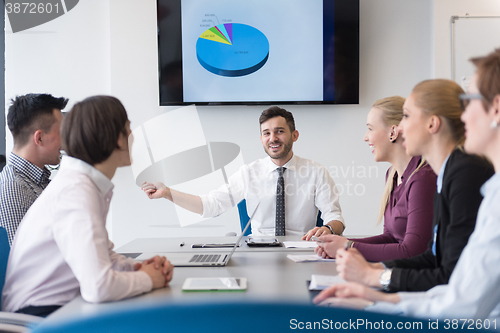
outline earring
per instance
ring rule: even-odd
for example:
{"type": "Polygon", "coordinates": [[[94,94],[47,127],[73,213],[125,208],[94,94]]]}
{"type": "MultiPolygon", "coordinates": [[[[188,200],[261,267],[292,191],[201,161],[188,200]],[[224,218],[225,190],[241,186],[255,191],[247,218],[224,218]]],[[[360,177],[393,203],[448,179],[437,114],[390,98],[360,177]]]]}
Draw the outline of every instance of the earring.
{"type": "Polygon", "coordinates": [[[495,121],[495,120],[491,122],[490,127],[491,129],[495,129],[498,128],[499,125],[497,121],[495,121]]]}
{"type": "Polygon", "coordinates": [[[390,142],[393,143],[397,142],[396,141],[396,139],[394,138],[390,138],[390,142]]]}

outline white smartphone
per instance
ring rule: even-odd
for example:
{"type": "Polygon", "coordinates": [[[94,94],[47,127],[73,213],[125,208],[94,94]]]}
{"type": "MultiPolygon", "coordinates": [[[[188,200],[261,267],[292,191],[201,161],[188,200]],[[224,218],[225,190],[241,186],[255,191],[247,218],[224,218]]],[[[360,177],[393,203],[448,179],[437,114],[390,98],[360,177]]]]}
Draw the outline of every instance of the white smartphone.
{"type": "Polygon", "coordinates": [[[182,291],[245,291],[247,288],[247,278],[223,277],[219,277],[217,278],[187,278],[184,283],[182,287],[182,291]]]}

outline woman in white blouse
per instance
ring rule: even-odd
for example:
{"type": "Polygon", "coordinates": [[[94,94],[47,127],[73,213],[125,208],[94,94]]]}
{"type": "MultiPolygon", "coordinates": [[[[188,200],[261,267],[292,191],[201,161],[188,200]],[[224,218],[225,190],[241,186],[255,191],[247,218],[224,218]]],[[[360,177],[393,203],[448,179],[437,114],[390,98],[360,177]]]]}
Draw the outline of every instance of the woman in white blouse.
{"type": "Polygon", "coordinates": [[[130,165],[129,145],[130,125],[125,109],[118,99],[108,96],[94,96],[76,104],[65,117],[61,131],[63,147],[68,156],[64,157],[58,174],[27,212],[18,230],[11,249],[2,300],[2,310],[45,316],[80,295],[88,302],[102,302],[122,299],[167,286],[173,276],[173,267],[165,257],[155,257],[142,263],[115,253],[105,227],[113,186],[111,180],[117,168],[130,165]]]}
{"type": "Polygon", "coordinates": [[[471,60],[477,67],[477,71],[471,82],[467,93],[460,96],[465,111],[461,118],[465,125],[466,133],[465,150],[469,153],[484,155],[493,163],[496,173],[480,188],[484,197],[479,210],[475,229],[462,253],[448,284],[435,287],[426,292],[386,294],[356,283],[339,284],[326,289],[316,297],[315,303],[327,303],[339,305],[355,304],[356,307],[364,307],[369,303],[368,310],[395,313],[424,318],[433,318],[451,319],[455,318],[470,319],[500,319],[500,269],[498,264],[500,260],[500,184],[500,48],[486,57],[476,58],[471,60]]]}

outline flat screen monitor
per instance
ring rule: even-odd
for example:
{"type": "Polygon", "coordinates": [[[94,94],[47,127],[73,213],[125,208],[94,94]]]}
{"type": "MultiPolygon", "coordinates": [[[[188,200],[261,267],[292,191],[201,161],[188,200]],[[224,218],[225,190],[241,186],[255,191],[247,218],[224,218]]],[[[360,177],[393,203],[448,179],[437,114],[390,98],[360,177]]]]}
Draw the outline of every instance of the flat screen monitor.
{"type": "Polygon", "coordinates": [[[197,104],[195,105],[310,104],[357,104],[359,100],[359,0],[157,0],[160,106],[197,104]]]}

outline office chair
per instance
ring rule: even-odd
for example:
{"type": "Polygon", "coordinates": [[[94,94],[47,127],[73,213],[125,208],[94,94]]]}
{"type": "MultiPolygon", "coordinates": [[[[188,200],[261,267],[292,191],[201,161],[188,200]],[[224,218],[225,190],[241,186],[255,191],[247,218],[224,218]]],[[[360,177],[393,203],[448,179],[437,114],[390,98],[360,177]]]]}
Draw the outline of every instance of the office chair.
{"type": "MultiPolygon", "coordinates": [[[[23,314],[5,312],[1,311],[0,314],[0,332],[24,332],[37,326],[44,318],[23,314]]],[[[3,227],[0,227],[0,291],[2,291],[4,286],[7,266],[10,249],[7,232],[3,227]]],[[[0,309],[1,307],[1,297],[0,299],[0,309]]]]}
{"type": "Polygon", "coordinates": [[[85,332],[99,333],[126,332],[192,332],[215,333],[227,332],[250,333],[272,333],[288,331],[311,331],[306,328],[307,323],[312,323],[316,329],[330,331],[348,328],[350,320],[356,325],[357,330],[364,331],[370,329],[370,321],[373,330],[383,322],[385,328],[390,324],[394,330],[398,322],[404,325],[421,325],[421,329],[427,330],[429,321],[348,309],[319,307],[305,304],[295,304],[291,302],[241,302],[235,302],[169,303],[161,303],[151,306],[144,307],[140,306],[78,318],[62,322],[42,323],[32,333],[61,333],[70,332],[74,333],[85,332]]]}
{"type": "MultiPolygon", "coordinates": [[[[240,220],[241,229],[242,231],[245,227],[249,219],[246,206],[246,200],[244,199],[237,204],[240,220]]],[[[316,222],[316,226],[320,227],[323,226],[323,220],[321,217],[321,213],[319,210],[318,213],[316,222]]],[[[251,228],[248,228],[244,236],[248,236],[251,232],[251,228]]]]}
{"type": "MultiPolygon", "coordinates": [[[[248,215],[246,204],[246,200],[244,199],[239,202],[237,206],[240,219],[241,230],[245,230],[244,229],[250,218],[248,215]]],[[[251,234],[251,227],[249,227],[243,236],[247,236],[251,234]]]]}

